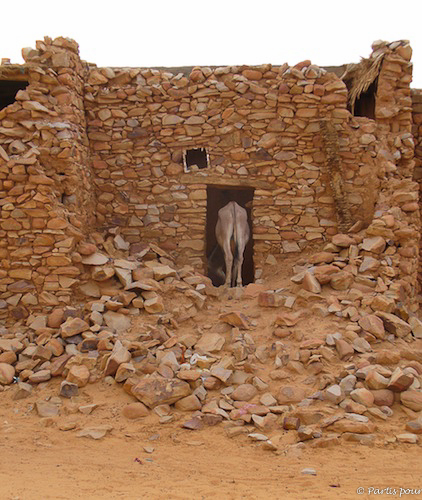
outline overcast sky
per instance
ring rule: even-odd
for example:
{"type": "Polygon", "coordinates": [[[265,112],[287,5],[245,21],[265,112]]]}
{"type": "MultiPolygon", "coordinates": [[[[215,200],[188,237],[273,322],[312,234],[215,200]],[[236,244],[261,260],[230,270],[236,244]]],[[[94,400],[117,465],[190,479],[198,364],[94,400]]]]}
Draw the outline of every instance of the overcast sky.
{"type": "Polygon", "coordinates": [[[359,61],[361,57],[369,57],[372,41],[380,39],[391,41],[407,38],[412,44],[414,69],[412,87],[422,88],[422,35],[421,0],[356,0],[347,2],[343,0],[215,0],[208,2],[197,0],[123,0],[119,1],[75,0],[64,2],[57,0],[14,0],[9,0],[1,5],[0,58],[10,58],[13,63],[22,63],[21,52],[22,47],[35,47],[35,41],[43,39],[45,35],[52,37],[63,36],[75,39],[79,44],[81,58],[101,66],[129,66],[136,67],[155,66],[230,65],[270,63],[276,65],[288,62],[291,66],[307,58],[319,66],[338,65],[359,61]]]}

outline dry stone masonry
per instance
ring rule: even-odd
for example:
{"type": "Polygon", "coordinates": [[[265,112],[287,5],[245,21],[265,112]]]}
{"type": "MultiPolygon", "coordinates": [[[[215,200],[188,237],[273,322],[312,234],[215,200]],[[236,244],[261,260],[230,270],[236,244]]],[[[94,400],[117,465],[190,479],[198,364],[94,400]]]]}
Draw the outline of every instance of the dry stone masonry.
{"type": "MultiPolygon", "coordinates": [[[[396,226],[413,226],[418,233],[418,186],[413,180],[415,143],[419,140],[417,96],[415,92],[412,124],[411,51],[408,42],[375,42],[371,57],[360,64],[367,72],[347,71],[344,80],[306,60],[293,67],[272,65],[185,69],[180,71],[133,68],[99,68],[80,60],[76,42],[61,38],[53,40],[46,38],[33,49],[23,49],[25,65],[2,64],[0,80],[26,82],[28,87],[18,91],[14,102],[0,110],[0,165],[2,202],[0,300],[3,317],[24,318],[29,311],[70,303],[86,272],[77,243],[89,238],[92,228],[117,230],[134,255],[147,242],[156,242],[182,264],[189,264],[202,271],[206,271],[207,201],[211,204],[209,188],[248,189],[252,191],[251,216],[255,278],[260,276],[266,257],[301,251],[309,245],[320,244],[357,223],[382,225],[381,212],[400,210],[396,226]],[[351,115],[349,98],[360,88],[363,97],[376,67],[375,119],[351,115]],[[189,165],[189,154],[193,154],[194,163],[189,165]]],[[[415,290],[418,255],[409,248],[397,274],[415,290]]],[[[383,232],[392,242],[395,225],[383,232]]],[[[417,237],[405,243],[401,237],[400,248],[417,242],[417,237]]]]}
{"type": "MultiPolygon", "coordinates": [[[[170,68],[100,68],[79,59],[77,43],[67,38],[45,39],[22,51],[26,64],[15,65],[4,59],[0,68],[0,389],[13,391],[14,401],[33,397],[37,385],[50,382],[59,395],[34,404],[42,418],[60,418],[62,405],[77,398],[80,389],[99,380],[120,385],[135,401],[121,411],[128,420],[156,414],[162,424],[174,421],[177,415],[192,412],[181,424],[191,431],[222,422],[229,437],[245,435],[268,450],[278,450],[270,438],[278,427],[296,433],[298,442],[312,441],[317,446],[330,446],[341,439],[369,444],[377,440],[377,423],[393,418],[398,406],[410,419],[394,441],[417,444],[422,427],[422,350],[408,345],[422,338],[422,322],[418,319],[420,275],[420,186],[422,178],[422,93],[410,88],[412,74],[411,49],[407,41],[373,43],[371,56],[345,68],[319,68],[307,60],[295,65],[170,68]],[[252,233],[250,283],[244,290],[222,291],[206,276],[217,210],[231,198],[248,205],[252,233]],[[285,288],[270,290],[264,283],[275,266],[288,266],[289,283],[285,288]],[[311,325],[300,327],[321,314],[339,329],[313,338],[311,325]],[[261,316],[271,315],[270,342],[259,342],[255,335],[261,327],[261,316]],[[219,310],[211,324],[206,312],[219,310]]],[[[79,435],[100,439],[112,428],[79,429],[79,435]]],[[[96,404],[80,406],[80,413],[94,412],[96,404]]]]}

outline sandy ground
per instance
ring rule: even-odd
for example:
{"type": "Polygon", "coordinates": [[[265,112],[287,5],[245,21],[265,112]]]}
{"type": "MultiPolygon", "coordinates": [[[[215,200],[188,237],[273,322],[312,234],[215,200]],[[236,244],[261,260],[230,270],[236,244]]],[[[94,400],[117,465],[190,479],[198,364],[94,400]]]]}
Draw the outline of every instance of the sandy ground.
{"type": "MultiPolygon", "coordinates": [[[[402,445],[398,448],[370,448],[358,445],[346,444],[327,449],[307,449],[295,456],[264,451],[246,441],[246,438],[228,440],[219,427],[195,432],[160,427],[157,440],[150,441],[151,436],[156,437],[155,430],[138,423],[139,430],[128,436],[109,436],[99,441],[94,441],[50,428],[43,428],[34,421],[7,426],[2,415],[0,466],[0,498],[7,500],[70,499],[206,499],[342,499],[373,498],[374,494],[368,495],[369,488],[396,488],[398,493],[387,498],[399,498],[399,488],[422,488],[421,470],[422,456],[419,446],[402,445]],[[316,476],[305,475],[300,472],[305,468],[316,469],[316,476]],[[143,446],[155,448],[152,453],[145,453],[143,446]],[[357,487],[365,488],[365,494],[357,495],[357,487]]],[[[416,499],[420,495],[405,495],[416,499]]]]}

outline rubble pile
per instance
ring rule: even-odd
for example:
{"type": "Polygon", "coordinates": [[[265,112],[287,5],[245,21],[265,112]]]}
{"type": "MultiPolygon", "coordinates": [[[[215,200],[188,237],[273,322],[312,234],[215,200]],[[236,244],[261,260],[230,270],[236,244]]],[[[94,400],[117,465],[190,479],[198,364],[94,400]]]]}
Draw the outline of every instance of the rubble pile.
{"type": "MultiPolygon", "coordinates": [[[[345,269],[361,252],[383,247],[356,242],[356,234],[337,236],[328,250],[309,257],[314,264],[294,276],[289,286],[274,290],[254,283],[242,289],[213,288],[209,279],[186,267],[178,269],[164,251],[154,245],[146,245],[131,255],[122,238],[116,233],[103,238],[93,233],[95,243],[81,243],[79,249],[87,278],[81,286],[81,307],[54,308],[50,313],[30,316],[25,324],[2,330],[0,341],[0,386],[15,400],[30,399],[37,414],[63,430],[69,430],[62,417],[88,384],[118,384],[134,399],[120,410],[125,419],[155,418],[162,425],[177,425],[190,430],[200,430],[207,426],[220,424],[229,437],[243,436],[268,450],[281,451],[279,435],[292,434],[292,445],[329,446],[348,441],[370,444],[393,442],[418,443],[422,427],[422,345],[422,324],[412,313],[403,318],[405,311],[393,297],[388,302],[388,289],[376,292],[386,273],[373,277],[375,288],[358,282],[359,275],[345,269]],[[342,282],[322,268],[337,265],[337,273],[350,273],[354,281],[346,287],[331,285],[342,282]],[[326,333],[314,336],[312,328],[316,315],[332,320],[326,333]],[[52,395],[46,400],[37,398],[38,388],[51,386],[52,395]],[[388,421],[395,431],[384,437],[382,427],[388,421]],[[309,284],[323,283],[319,290],[310,288],[309,284]],[[349,237],[349,246],[337,245],[349,237]],[[331,278],[329,282],[321,278],[324,273],[331,278]]],[[[100,439],[113,430],[113,426],[76,427],[71,428],[80,435],[100,439]]],[[[94,415],[97,404],[79,404],[79,412],[94,415]]]]}

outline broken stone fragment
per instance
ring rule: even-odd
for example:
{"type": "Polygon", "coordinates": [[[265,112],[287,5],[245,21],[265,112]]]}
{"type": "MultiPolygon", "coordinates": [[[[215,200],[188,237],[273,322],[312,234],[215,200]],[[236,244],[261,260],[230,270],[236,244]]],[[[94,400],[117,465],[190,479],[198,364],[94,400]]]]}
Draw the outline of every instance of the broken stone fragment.
{"type": "Polygon", "coordinates": [[[95,266],[100,266],[105,264],[109,261],[109,257],[98,252],[93,254],[92,254],[82,258],[82,263],[86,265],[95,266]]]}
{"type": "Polygon", "coordinates": [[[145,300],[143,304],[145,311],[151,314],[156,314],[160,313],[164,311],[164,304],[162,299],[160,296],[156,296],[145,300]]]}
{"type": "Polygon", "coordinates": [[[73,365],[70,369],[66,379],[69,382],[75,384],[80,388],[86,386],[89,380],[90,374],[89,369],[84,365],[73,365]]]}
{"type": "Polygon", "coordinates": [[[377,390],[382,389],[386,389],[389,384],[389,379],[378,373],[374,368],[367,373],[365,380],[365,382],[368,388],[371,389],[377,390]]]}
{"type": "Polygon", "coordinates": [[[242,313],[236,311],[232,311],[232,312],[225,313],[220,315],[219,319],[225,323],[229,324],[229,325],[237,327],[241,329],[248,329],[249,327],[248,320],[246,316],[242,313]]]}
{"type": "Polygon", "coordinates": [[[359,434],[370,434],[376,431],[376,427],[373,423],[369,422],[363,422],[346,419],[342,419],[335,422],[327,428],[331,431],[336,432],[347,432],[359,434]]]}
{"type": "Polygon", "coordinates": [[[341,359],[345,359],[343,360],[350,359],[354,354],[354,350],[352,345],[348,342],[342,339],[335,339],[335,343],[336,349],[340,358],[341,359]]]}
{"type": "Polygon", "coordinates": [[[83,320],[79,318],[73,318],[69,317],[61,326],[60,331],[62,338],[67,338],[76,335],[85,331],[89,330],[89,324],[83,320]]]}
{"type": "Polygon", "coordinates": [[[381,407],[386,406],[391,407],[394,403],[394,393],[391,391],[387,389],[381,389],[377,390],[373,390],[371,391],[374,397],[374,404],[381,407]]]}
{"type": "Polygon", "coordinates": [[[383,339],[385,335],[384,323],[383,323],[382,319],[374,314],[369,314],[359,319],[358,323],[361,328],[366,331],[370,333],[379,339],[383,339]]]}
{"type": "Polygon", "coordinates": [[[299,387],[291,386],[284,386],[286,387],[281,387],[276,397],[277,400],[280,405],[284,405],[293,403],[297,403],[303,400],[306,396],[305,390],[299,387]]]}
{"type": "Polygon", "coordinates": [[[404,337],[410,333],[412,329],[408,323],[393,314],[384,312],[376,312],[377,316],[380,317],[383,322],[386,331],[393,334],[398,337],[404,337]]]}
{"type": "Polygon", "coordinates": [[[106,436],[107,433],[112,431],[113,427],[105,425],[106,426],[92,427],[85,428],[76,433],[77,438],[78,437],[88,437],[96,440],[101,439],[106,436]]]}
{"type": "Polygon", "coordinates": [[[415,390],[408,390],[400,393],[400,400],[403,405],[412,410],[417,412],[422,410],[422,392],[415,390]]]}
{"type": "Polygon", "coordinates": [[[178,400],[175,404],[175,408],[180,411],[194,411],[199,410],[203,407],[199,399],[193,394],[190,395],[178,400]]]}
{"type": "Polygon", "coordinates": [[[359,388],[352,391],[351,390],[350,396],[354,401],[367,407],[371,407],[373,405],[374,401],[374,397],[372,393],[367,389],[363,388],[359,388]]]}
{"type": "Polygon", "coordinates": [[[77,384],[65,380],[61,382],[60,388],[59,395],[63,397],[70,398],[74,396],[77,396],[79,392],[79,388],[77,384]]]}
{"type": "Polygon", "coordinates": [[[245,383],[240,385],[231,393],[230,397],[235,401],[249,401],[253,398],[255,397],[258,392],[255,386],[254,385],[245,383]]]}
{"type": "Polygon", "coordinates": [[[12,365],[5,363],[0,363],[0,384],[7,385],[8,385],[12,383],[15,375],[15,369],[12,365]]]}
{"type": "Polygon", "coordinates": [[[47,369],[45,369],[31,374],[28,378],[29,382],[36,384],[43,382],[45,382],[51,379],[51,371],[47,369]]]}
{"type": "Polygon", "coordinates": [[[132,387],[131,392],[138,400],[150,408],[163,404],[171,404],[191,394],[191,389],[188,383],[179,379],[168,379],[153,377],[145,378],[132,387]]]}
{"type": "Polygon", "coordinates": [[[396,438],[399,443],[417,444],[419,442],[419,438],[416,434],[412,433],[401,433],[403,434],[396,435],[396,438]]]}
{"type": "Polygon", "coordinates": [[[278,294],[266,291],[262,292],[260,292],[258,296],[258,305],[261,307],[279,307],[283,305],[285,299],[286,298],[278,294]]]}
{"type": "Polygon", "coordinates": [[[58,405],[55,404],[50,402],[44,401],[36,401],[35,405],[37,412],[40,417],[54,417],[59,415],[59,409],[58,405]]]}
{"type": "Polygon", "coordinates": [[[355,239],[352,237],[345,234],[337,234],[332,237],[332,243],[337,246],[343,248],[347,248],[351,245],[355,244],[355,239]]]}
{"type": "Polygon", "coordinates": [[[288,430],[295,430],[299,429],[301,423],[299,418],[291,416],[285,416],[282,421],[282,425],[283,429],[288,430]]]}
{"type": "Polygon", "coordinates": [[[14,395],[13,396],[13,400],[18,400],[23,399],[31,395],[33,388],[34,387],[30,384],[20,381],[17,385],[17,389],[14,395]]]}
{"type": "Polygon", "coordinates": [[[201,418],[199,417],[193,417],[193,418],[189,420],[184,422],[182,425],[183,428],[190,430],[198,430],[202,429],[204,425],[201,418]]]}
{"type": "Polygon", "coordinates": [[[110,267],[95,267],[92,272],[91,275],[93,280],[100,282],[105,281],[113,277],[115,273],[115,272],[114,268],[110,267]]]}
{"type": "Polygon", "coordinates": [[[389,381],[388,385],[388,389],[394,392],[402,392],[408,389],[412,384],[414,380],[414,375],[404,373],[401,368],[397,367],[392,374],[389,381]]]}
{"type": "Polygon", "coordinates": [[[117,332],[123,332],[129,329],[131,325],[131,318],[127,315],[123,314],[110,310],[103,314],[104,320],[107,326],[117,332]]]}
{"type": "Polygon", "coordinates": [[[140,402],[135,402],[137,403],[132,403],[125,406],[122,411],[123,416],[124,416],[129,419],[132,420],[144,417],[148,415],[149,414],[149,410],[148,409],[144,404],[140,402]]]}
{"type": "Polygon", "coordinates": [[[108,359],[105,369],[104,375],[106,376],[111,375],[115,375],[120,365],[124,363],[128,363],[131,359],[131,355],[129,351],[125,348],[119,340],[117,340],[114,346],[112,353],[108,359]]]}
{"type": "Polygon", "coordinates": [[[195,345],[195,350],[200,354],[205,354],[208,352],[216,352],[220,351],[223,347],[225,343],[225,338],[219,334],[211,333],[205,333],[195,345]]]}
{"type": "Polygon", "coordinates": [[[120,364],[115,375],[115,378],[116,382],[123,382],[136,373],[136,370],[132,363],[123,363],[121,364],[120,364]]]}
{"type": "Polygon", "coordinates": [[[321,293],[321,286],[317,279],[314,275],[307,271],[304,275],[302,283],[303,288],[308,291],[312,293],[318,294],[321,293]]]}
{"type": "Polygon", "coordinates": [[[345,396],[342,389],[340,385],[336,384],[329,387],[325,390],[325,399],[335,404],[339,404],[344,398],[345,396]]]}
{"type": "Polygon", "coordinates": [[[172,277],[176,276],[176,270],[168,266],[162,265],[157,265],[159,266],[154,266],[152,269],[154,277],[156,281],[164,280],[165,278],[172,277]]]}

